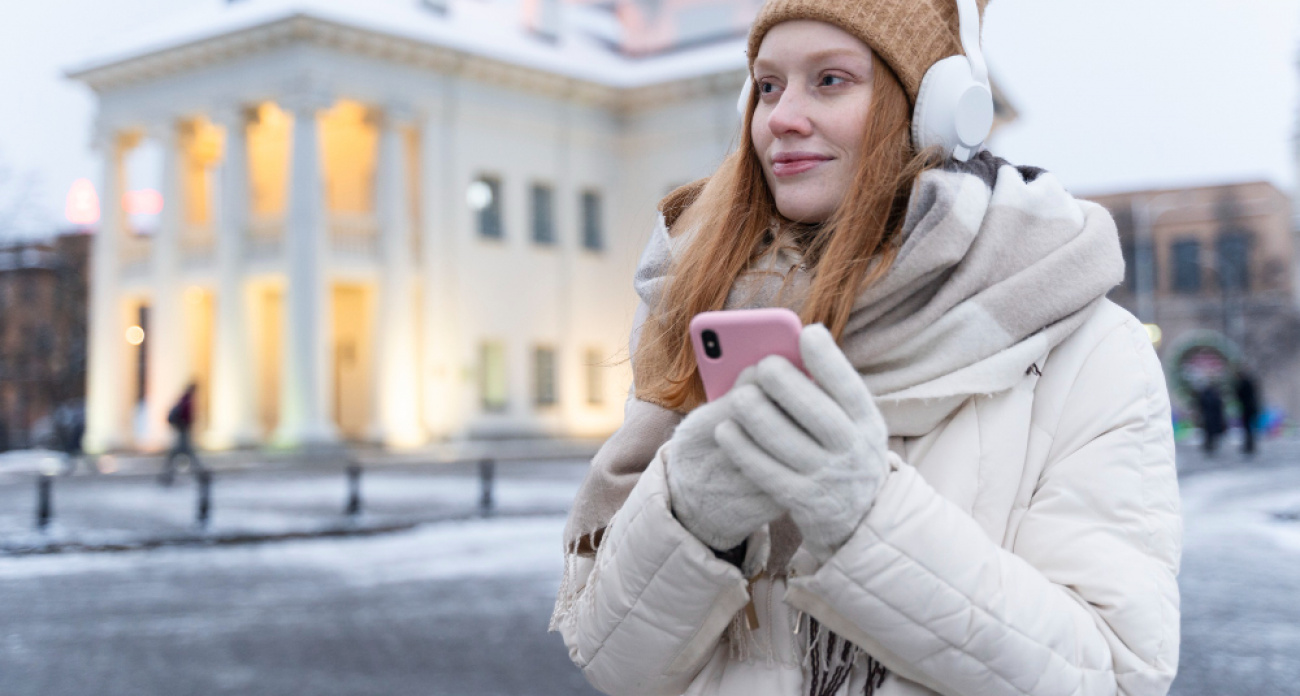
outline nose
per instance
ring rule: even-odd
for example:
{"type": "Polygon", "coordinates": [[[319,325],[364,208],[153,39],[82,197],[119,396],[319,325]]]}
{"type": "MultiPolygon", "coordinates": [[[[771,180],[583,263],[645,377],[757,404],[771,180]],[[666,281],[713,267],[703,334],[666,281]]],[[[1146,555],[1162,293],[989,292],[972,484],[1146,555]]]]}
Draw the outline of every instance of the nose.
{"type": "Polygon", "coordinates": [[[804,91],[792,83],[784,91],[768,116],[768,126],[774,136],[778,138],[788,135],[808,135],[811,131],[811,123],[809,117],[808,101],[804,91]]]}

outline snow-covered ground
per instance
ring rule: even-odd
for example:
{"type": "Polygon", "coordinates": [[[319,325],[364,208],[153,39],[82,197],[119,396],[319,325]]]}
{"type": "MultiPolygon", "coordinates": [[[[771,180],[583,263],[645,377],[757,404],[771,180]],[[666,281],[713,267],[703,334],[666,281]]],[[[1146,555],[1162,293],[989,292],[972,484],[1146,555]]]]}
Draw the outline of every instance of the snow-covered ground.
{"type": "Polygon", "coordinates": [[[1183,641],[1179,675],[1172,692],[1177,696],[1232,694],[1263,696],[1300,695],[1300,461],[1288,467],[1263,469],[1237,468],[1194,475],[1182,481],[1185,539],[1180,587],[1182,592],[1183,641]]]}
{"type": "MultiPolygon", "coordinates": [[[[562,514],[521,516],[424,524],[403,532],[367,537],[300,540],[264,544],[0,558],[0,693],[7,694],[425,694],[591,694],[555,635],[544,632],[560,571],[562,514]]],[[[1177,696],[1300,694],[1300,520],[1300,461],[1247,463],[1224,457],[1219,471],[1201,468],[1181,481],[1186,528],[1182,586],[1183,634],[1181,672],[1172,692],[1177,696]]],[[[473,506],[478,489],[472,477],[427,477],[425,482],[397,477],[368,491],[376,502],[387,500],[393,510],[436,494],[443,503],[473,506]]],[[[288,497],[250,478],[238,499],[254,510],[256,501],[304,509],[341,504],[341,483],[305,486],[288,497]]],[[[530,482],[521,475],[503,482],[500,498],[526,504],[567,502],[578,477],[555,474],[530,482]]]]}
{"type": "Polygon", "coordinates": [[[561,641],[545,629],[561,569],[562,515],[438,523],[391,535],[208,548],[192,547],[118,553],[86,553],[0,558],[0,694],[116,694],[476,694],[594,694],[569,662],[561,641]]]}

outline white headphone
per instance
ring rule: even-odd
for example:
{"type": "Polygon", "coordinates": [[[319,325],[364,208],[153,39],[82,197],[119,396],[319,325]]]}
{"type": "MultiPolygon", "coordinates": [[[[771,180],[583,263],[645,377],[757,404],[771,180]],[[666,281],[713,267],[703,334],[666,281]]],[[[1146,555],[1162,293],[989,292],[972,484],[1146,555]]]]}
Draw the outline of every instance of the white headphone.
{"type": "Polygon", "coordinates": [[[965,56],[951,56],[933,64],[923,78],[914,109],[912,125],[913,142],[919,150],[937,146],[956,160],[965,162],[980,151],[992,128],[994,115],[993,99],[986,66],[980,47],[980,20],[975,0],[956,0],[960,27],[959,33],[965,56]]]}
{"type": "MultiPolygon", "coordinates": [[[[986,66],[980,47],[980,20],[975,0],[956,0],[960,27],[959,34],[965,55],[950,56],[932,65],[924,77],[917,97],[912,120],[912,139],[918,150],[939,146],[945,154],[959,161],[967,161],[981,150],[992,128],[994,114],[993,99],[986,66]]],[[[751,78],[745,80],[737,105],[738,111],[743,119],[753,88],[751,78]]]]}

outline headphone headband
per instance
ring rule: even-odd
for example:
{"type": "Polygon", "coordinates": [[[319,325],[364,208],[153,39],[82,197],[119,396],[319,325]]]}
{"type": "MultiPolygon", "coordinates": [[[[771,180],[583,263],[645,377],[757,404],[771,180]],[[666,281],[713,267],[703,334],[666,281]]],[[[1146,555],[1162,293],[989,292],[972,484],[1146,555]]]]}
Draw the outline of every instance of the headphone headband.
{"type": "Polygon", "coordinates": [[[989,83],[987,67],[982,52],[980,41],[980,19],[977,5],[975,0],[957,0],[957,4],[959,23],[959,34],[963,50],[971,66],[972,78],[988,87],[989,83]]]}

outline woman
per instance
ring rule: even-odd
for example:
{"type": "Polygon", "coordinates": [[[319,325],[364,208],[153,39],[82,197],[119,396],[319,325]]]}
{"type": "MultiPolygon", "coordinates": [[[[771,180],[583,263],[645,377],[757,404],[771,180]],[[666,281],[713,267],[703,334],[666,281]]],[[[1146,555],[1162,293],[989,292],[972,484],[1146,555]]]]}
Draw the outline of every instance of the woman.
{"type": "Polygon", "coordinates": [[[1142,325],[1103,297],[1124,275],[1114,224],[1101,207],[1071,198],[1049,174],[979,154],[966,163],[915,148],[908,133],[922,77],[937,60],[961,52],[952,0],[771,0],[760,13],[749,36],[752,89],[745,114],[748,137],[710,179],[675,192],[661,204],[662,220],[636,274],[643,321],[633,335],[634,390],[624,424],[596,456],[566,528],[567,569],[553,621],[589,682],[609,694],[1165,694],[1177,668],[1179,616],[1176,578],[1181,532],[1168,402],[1162,374],[1142,325]],[[795,308],[806,323],[799,345],[811,379],[779,357],[746,372],[728,395],[706,404],[685,331],[690,317],[703,310],[774,305],[795,308]]]}

